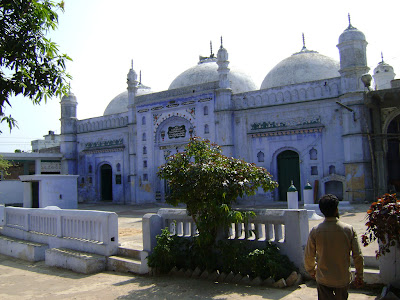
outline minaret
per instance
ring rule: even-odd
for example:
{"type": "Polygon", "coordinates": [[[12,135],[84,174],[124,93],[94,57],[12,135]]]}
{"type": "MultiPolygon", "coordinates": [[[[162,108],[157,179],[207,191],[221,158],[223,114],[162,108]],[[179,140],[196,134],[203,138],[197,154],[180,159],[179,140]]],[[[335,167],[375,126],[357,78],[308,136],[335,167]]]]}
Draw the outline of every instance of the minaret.
{"type": "Polygon", "coordinates": [[[349,25],[339,37],[339,42],[337,46],[339,50],[340,58],[340,68],[339,73],[341,74],[342,82],[342,89],[343,93],[347,92],[360,91],[364,91],[364,86],[361,80],[361,76],[369,71],[369,67],[367,65],[367,59],[366,50],[367,42],[363,33],[351,25],[350,13],[348,16],[349,21],[349,25]]]}
{"type": "Polygon", "coordinates": [[[217,58],[219,81],[219,87],[216,92],[215,106],[216,134],[217,144],[219,144],[222,148],[224,155],[230,156],[234,156],[234,133],[233,118],[232,95],[232,91],[230,87],[229,74],[229,70],[228,51],[223,47],[222,38],[221,36],[221,45],[217,54],[217,58]]]}
{"type": "Polygon", "coordinates": [[[77,140],[76,136],[77,130],[76,122],[77,124],[77,119],[76,115],[77,111],[77,100],[74,94],[69,90],[68,95],[63,96],[60,103],[61,105],[61,135],[60,152],[64,155],[61,164],[61,174],[68,174],[72,175],[77,174],[77,140]]]}
{"type": "Polygon", "coordinates": [[[129,164],[129,175],[130,185],[131,203],[136,203],[137,199],[136,194],[138,188],[137,175],[137,155],[136,157],[137,149],[137,135],[136,112],[136,107],[135,98],[137,91],[139,83],[137,80],[137,75],[133,68],[133,61],[130,69],[127,75],[128,104],[128,113],[129,111],[128,122],[129,134],[127,144],[128,142],[129,164]]]}
{"type": "Polygon", "coordinates": [[[131,63],[131,68],[129,71],[127,75],[127,80],[128,100],[128,109],[130,113],[129,118],[130,116],[130,123],[136,123],[136,114],[134,108],[135,102],[135,98],[137,91],[139,83],[137,80],[137,75],[133,68],[133,59],[131,63]]]}
{"type": "Polygon", "coordinates": [[[346,187],[345,200],[353,202],[361,202],[373,200],[371,172],[371,159],[366,129],[368,122],[366,118],[369,114],[368,110],[364,104],[364,93],[365,87],[361,80],[362,75],[368,73],[369,69],[367,65],[366,50],[367,42],[363,33],[352,26],[349,14],[349,25],[340,36],[338,47],[340,55],[341,95],[339,98],[341,105],[340,109],[342,121],[342,133],[346,187]]]}
{"type": "Polygon", "coordinates": [[[391,82],[395,77],[395,75],[393,67],[385,62],[384,62],[383,58],[383,54],[381,52],[381,62],[379,62],[377,67],[374,70],[374,74],[373,76],[375,84],[375,88],[376,90],[387,89],[391,88],[391,82]]]}
{"type": "Polygon", "coordinates": [[[230,83],[228,77],[228,76],[230,70],[228,67],[229,63],[228,58],[228,54],[227,49],[223,48],[222,37],[221,38],[221,45],[219,51],[218,49],[217,58],[218,69],[219,81],[219,88],[222,89],[230,89],[230,83]]]}

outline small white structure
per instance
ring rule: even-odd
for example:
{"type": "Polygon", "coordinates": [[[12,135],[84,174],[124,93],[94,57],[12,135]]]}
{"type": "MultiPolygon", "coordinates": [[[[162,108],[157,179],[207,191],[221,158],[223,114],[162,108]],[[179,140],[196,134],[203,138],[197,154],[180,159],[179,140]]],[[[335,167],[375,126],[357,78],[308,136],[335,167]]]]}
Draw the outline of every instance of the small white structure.
{"type": "Polygon", "coordinates": [[[19,178],[24,184],[24,189],[23,206],[26,208],[43,208],[49,206],[56,206],[63,209],[76,209],[78,204],[77,185],[77,181],[78,175],[24,175],[19,178]]]}
{"type": "Polygon", "coordinates": [[[287,195],[288,209],[298,209],[298,192],[292,181],[290,186],[287,192],[287,195]]]}
{"type": "Polygon", "coordinates": [[[304,204],[314,204],[313,190],[311,185],[308,181],[307,183],[303,190],[303,194],[304,204]]]}

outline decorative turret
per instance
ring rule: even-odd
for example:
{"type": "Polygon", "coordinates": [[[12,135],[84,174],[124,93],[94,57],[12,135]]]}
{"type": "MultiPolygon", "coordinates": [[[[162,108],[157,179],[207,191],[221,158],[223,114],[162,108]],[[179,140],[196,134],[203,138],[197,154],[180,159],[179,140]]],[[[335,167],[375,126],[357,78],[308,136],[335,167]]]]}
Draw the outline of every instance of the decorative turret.
{"type": "Polygon", "coordinates": [[[230,69],[228,67],[229,63],[228,58],[228,54],[227,50],[223,47],[222,36],[221,39],[221,45],[217,55],[218,72],[219,78],[219,87],[222,89],[230,89],[230,83],[228,78],[228,74],[230,69]]]}
{"type": "Polygon", "coordinates": [[[342,78],[342,88],[343,92],[363,91],[364,87],[361,81],[361,76],[369,71],[367,64],[366,48],[367,42],[363,33],[351,25],[350,13],[348,16],[349,20],[349,25],[341,35],[340,34],[338,47],[340,55],[340,68],[339,72],[342,78]]]}
{"type": "Polygon", "coordinates": [[[61,105],[61,134],[76,133],[77,105],[77,100],[75,96],[71,91],[70,88],[68,94],[63,96],[60,103],[61,105]]]}
{"type": "Polygon", "coordinates": [[[133,68],[133,59],[131,63],[132,64],[131,68],[128,73],[127,76],[127,83],[128,87],[127,87],[129,98],[129,105],[134,104],[134,100],[138,87],[139,83],[137,80],[137,75],[133,68]]]}
{"type": "Polygon", "coordinates": [[[381,58],[382,58],[381,62],[379,62],[377,67],[374,69],[374,73],[373,77],[375,82],[375,89],[378,90],[391,88],[391,82],[395,77],[395,75],[394,70],[392,66],[384,62],[383,58],[383,54],[381,52],[381,58]]]}
{"type": "Polygon", "coordinates": [[[60,151],[63,155],[63,158],[61,162],[61,174],[68,174],[72,175],[77,174],[77,144],[76,140],[77,126],[77,100],[74,94],[69,90],[68,95],[63,96],[60,103],[61,105],[61,136],[60,151]]]}
{"type": "Polygon", "coordinates": [[[128,73],[127,76],[127,81],[128,99],[128,103],[129,119],[129,123],[136,123],[136,113],[134,108],[135,102],[135,96],[136,96],[139,85],[139,83],[137,79],[137,73],[134,71],[133,66],[133,59],[131,63],[131,68],[128,73]]]}

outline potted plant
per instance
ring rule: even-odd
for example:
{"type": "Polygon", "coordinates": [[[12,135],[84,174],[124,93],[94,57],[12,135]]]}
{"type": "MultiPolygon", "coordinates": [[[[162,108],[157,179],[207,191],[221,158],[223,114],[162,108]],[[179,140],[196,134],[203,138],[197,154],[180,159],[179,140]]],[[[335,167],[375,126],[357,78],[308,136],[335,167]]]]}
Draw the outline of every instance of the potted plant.
{"type": "Polygon", "coordinates": [[[376,258],[379,259],[380,273],[381,278],[384,283],[389,283],[399,288],[400,282],[400,200],[397,201],[396,194],[385,194],[375,202],[371,204],[366,216],[367,222],[366,224],[367,228],[366,233],[362,237],[362,242],[365,247],[375,241],[378,241],[379,247],[376,253],[376,258]]]}

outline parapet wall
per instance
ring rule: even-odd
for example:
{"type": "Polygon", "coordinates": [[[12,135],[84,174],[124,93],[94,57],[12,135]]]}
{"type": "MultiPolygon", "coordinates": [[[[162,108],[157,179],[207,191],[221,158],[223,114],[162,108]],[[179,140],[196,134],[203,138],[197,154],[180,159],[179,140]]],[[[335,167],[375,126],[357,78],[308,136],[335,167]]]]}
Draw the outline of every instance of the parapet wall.
{"type": "MultiPolygon", "coordinates": [[[[260,247],[268,241],[275,243],[280,249],[283,254],[287,255],[292,262],[304,273],[304,251],[307,241],[309,230],[307,210],[303,209],[253,209],[257,217],[250,219],[248,223],[231,224],[229,231],[228,238],[232,240],[242,240],[252,244],[256,243],[260,247]]],[[[190,237],[198,234],[196,227],[192,218],[188,216],[185,209],[160,209],[157,214],[146,214],[143,218],[143,250],[151,253],[156,244],[156,235],[160,234],[162,229],[167,227],[172,234],[184,237],[190,237]]]]}

